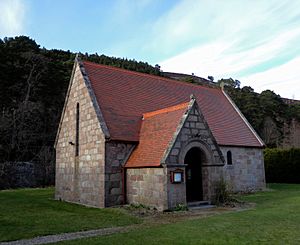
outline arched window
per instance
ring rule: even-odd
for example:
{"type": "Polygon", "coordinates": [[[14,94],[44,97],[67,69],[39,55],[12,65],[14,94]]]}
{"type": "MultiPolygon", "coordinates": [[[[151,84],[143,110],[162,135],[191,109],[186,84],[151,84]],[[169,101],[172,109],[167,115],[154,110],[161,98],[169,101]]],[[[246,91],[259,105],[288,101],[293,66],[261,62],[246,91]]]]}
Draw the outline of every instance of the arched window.
{"type": "Polygon", "coordinates": [[[232,154],[230,150],[228,151],[227,152],[227,163],[228,165],[232,165],[232,154]]]}
{"type": "Polygon", "coordinates": [[[79,154],[79,120],[80,122],[79,118],[80,118],[79,112],[80,114],[79,107],[79,103],[77,103],[76,108],[76,132],[75,147],[75,156],[78,156],[79,154]]]}

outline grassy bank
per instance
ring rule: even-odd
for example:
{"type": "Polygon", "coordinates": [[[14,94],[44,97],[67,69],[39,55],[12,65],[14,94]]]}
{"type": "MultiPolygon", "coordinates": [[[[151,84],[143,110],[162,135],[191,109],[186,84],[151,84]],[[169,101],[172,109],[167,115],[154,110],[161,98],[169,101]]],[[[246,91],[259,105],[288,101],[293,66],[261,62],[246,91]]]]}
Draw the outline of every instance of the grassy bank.
{"type": "Polygon", "coordinates": [[[62,244],[155,244],[300,244],[300,185],[274,184],[269,186],[271,190],[241,197],[244,201],[256,203],[256,207],[250,210],[238,212],[227,213],[201,219],[191,220],[144,229],[142,228],[133,232],[102,237],[78,240],[76,241],[63,242],[62,244]]]}
{"type": "Polygon", "coordinates": [[[17,240],[17,239],[30,238],[43,235],[54,234],[77,231],[117,226],[124,226],[139,222],[139,219],[131,216],[119,209],[102,209],[90,208],[79,205],[62,202],[54,200],[54,188],[47,188],[45,189],[22,189],[16,190],[0,191],[0,241],[17,240]]]}

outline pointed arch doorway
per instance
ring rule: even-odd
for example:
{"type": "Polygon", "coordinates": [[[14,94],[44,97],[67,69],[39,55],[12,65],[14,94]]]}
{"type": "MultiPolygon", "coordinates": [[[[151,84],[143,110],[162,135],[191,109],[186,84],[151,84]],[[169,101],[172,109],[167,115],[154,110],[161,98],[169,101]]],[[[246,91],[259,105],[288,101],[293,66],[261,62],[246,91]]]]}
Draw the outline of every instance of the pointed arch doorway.
{"type": "Polygon", "coordinates": [[[203,191],[202,170],[202,165],[205,160],[205,156],[201,149],[197,147],[192,147],[194,148],[189,149],[185,156],[184,161],[185,166],[186,164],[186,172],[185,170],[186,176],[186,196],[187,202],[199,201],[203,201],[203,191]]]}

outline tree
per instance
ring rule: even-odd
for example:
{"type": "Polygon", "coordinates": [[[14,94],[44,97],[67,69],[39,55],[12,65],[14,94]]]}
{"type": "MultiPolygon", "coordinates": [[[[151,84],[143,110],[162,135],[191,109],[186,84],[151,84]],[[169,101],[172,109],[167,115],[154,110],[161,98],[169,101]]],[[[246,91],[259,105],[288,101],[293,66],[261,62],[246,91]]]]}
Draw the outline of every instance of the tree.
{"type": "Polygon", "coordinates": [[[212,76],[208,76],[208,81],[209,79],[212,83],[214,81],[214,77],[212,76]]]}
{"type": "Polygon", "coordinates": [[[221,78],[223,79],[218,80],[217,84],[219,85],[223,85],[222,84],[227,87],[234,88],[240,88],[240,86],[241,82],[239,80],[235,80],[231,78],[225,79],[221,78]]]}

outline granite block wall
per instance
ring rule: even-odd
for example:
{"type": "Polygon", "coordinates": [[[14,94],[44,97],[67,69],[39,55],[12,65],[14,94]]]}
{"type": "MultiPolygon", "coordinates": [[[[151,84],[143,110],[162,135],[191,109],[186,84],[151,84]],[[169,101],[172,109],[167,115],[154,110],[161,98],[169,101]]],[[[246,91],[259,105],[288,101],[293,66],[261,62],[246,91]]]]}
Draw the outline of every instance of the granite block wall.
{"type": "Polygon", "coordinates": [[[176,170],[177,171],[179,170],[183,171],[183,175],[184,175],[185,171],[185,167],[168,167],[167,170],[167,180],[168,184],[167,188],[168,196],[168,208],[170,209],[175,207],[178,205],[185,205],[187,204],[186,195],[186,191],[185,176],[182,177],[185,178],[184,179],[182,183],[171,183],[171,176],[172,172],[176,170]]]}
{"type": "Polygon", "coordinates": [[[220,147],[225,157],[228,151],[231,151],[232,157],[232,165],[226,164],[224,167],[225,177],[230,187],[234,191],[243,191],[260,190],[266,188],[264,166],[263,149],[257,148],[228,147],[220,147]]]}
{"type": "Polygon", "coordinates": [[[126,176],[127,196],[127,202],[130,203],[143,204],[147,206],[155,207],[159,210],[164,210],[168,209],[167,192],[167,173],[165,168],[133,168],[126,170],[127,174],[126,176]]]}
{"type": "Polygon", "coordinates": [[[105,206],[109,206],[120,205],[124,203],[123,192],[123,167],[126,161],[134,148],[133,144],[114,141],[106,142],[105,149],[105,162],[106,160],[105,169],[105,206]]]}
{"type": "Polygon", "coordinates": [[[77,64],[75,71],[72,84],[67,102],[58,137],[56,148],[56,188],[55,197],[62,200],[79,203],[92,206],[101,207],[105,207],[104,196],[104,186],[105,181],[104,176],[105,171],[104,167],[105,155],[105,138],[103,134],[90,96],[84,80],[78,65],[77,64]],[[76,107],[78,102],[79,104],[79,154],[75,157],[76,127],[76,107]]]}

